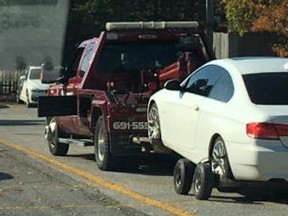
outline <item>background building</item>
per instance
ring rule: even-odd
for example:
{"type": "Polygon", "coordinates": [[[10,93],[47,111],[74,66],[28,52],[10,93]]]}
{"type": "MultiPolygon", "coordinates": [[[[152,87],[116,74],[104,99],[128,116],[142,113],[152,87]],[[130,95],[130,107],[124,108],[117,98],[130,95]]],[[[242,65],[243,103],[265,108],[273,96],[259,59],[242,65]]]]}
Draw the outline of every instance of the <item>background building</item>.
{"type": "Polygon", "coordinates": [[[10,0],[8,1],[0,1],[0,70],[21,70],[27,65],[40,65],[45,61],[50,61],[55,65],[61,64],[62,55],[69,4],[69,0],[10,0]]]}

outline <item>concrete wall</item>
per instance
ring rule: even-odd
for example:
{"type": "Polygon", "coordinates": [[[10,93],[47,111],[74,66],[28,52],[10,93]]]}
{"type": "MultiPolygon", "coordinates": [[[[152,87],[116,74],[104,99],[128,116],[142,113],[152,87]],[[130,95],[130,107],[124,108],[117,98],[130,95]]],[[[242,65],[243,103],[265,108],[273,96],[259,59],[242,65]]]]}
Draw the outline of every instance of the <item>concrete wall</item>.
{"type": "Polygon", "coordinates": [[[216,58],[238,57],[241,56],[276,56],[271,49],[272,45],[277,42],[277,38],[267,33],[248,33],[243,36],[242,37],[235,33],[214,33],[213,48],[215,52],[216,58]]]}

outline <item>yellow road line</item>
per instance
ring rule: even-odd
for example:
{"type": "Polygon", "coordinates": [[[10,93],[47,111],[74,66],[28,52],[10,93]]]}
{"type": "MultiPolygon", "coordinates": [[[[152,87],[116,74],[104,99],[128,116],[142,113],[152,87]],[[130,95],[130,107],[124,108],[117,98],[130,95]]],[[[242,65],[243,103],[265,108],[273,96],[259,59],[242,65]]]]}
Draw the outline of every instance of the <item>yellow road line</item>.
{"type": "Polygon", "coordinates": [[[145,196],[115,183],[111,182],[96,175],[85,171],[73,166],[62,163],[64,162],[59,161],[52,157],[50,157],[22,146],[18,144],[5,139],[0,136],[0,142],[10,147],[44,161],[48,162],[61,168],[64,170],[82,177],[94,183],[98,184],[111,190],[116,191],[127,196],[151,206],[159,208],[174,215],[185,216],[196,216],[182,209],[170,205],[170,204],[145,196]]]}

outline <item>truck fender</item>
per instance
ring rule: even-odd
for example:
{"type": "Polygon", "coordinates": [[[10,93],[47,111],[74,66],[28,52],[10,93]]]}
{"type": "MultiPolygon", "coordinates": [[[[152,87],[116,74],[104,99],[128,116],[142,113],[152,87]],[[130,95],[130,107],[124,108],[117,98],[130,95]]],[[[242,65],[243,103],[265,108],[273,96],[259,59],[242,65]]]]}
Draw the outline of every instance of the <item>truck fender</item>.
{"type": "Polygon", "coordinates": [[[91,110],[92,110],[91,119],[91,123],[90,127],[93,132],[94,132],[96,123],[97,123],[99,117],[102,116],[103,116],[104,121],[106,130],[110,130],[107,128],[109,128],[107,120],[107,112],[104,112],[106,111],[100,108],[102,107],[94,106],[93,106],[91,110]]]}

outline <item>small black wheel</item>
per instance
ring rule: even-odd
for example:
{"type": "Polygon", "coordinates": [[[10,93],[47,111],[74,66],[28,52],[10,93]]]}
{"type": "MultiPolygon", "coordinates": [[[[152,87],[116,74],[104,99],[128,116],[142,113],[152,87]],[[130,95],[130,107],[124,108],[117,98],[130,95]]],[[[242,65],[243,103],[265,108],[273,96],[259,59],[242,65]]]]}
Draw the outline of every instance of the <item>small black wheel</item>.
{"type": "Polygon", "coordinates": [[[214,184],[214,175],[212,172],[210,165],[207,163],[199,163],[196,167],[194,174],[193,181],[193,192],[196,199],[201,200],[206,200],[210,197],[214,184]]]}
{"type": "Polygon", "coordinates": [[[48,144],[49,150],[52,155],[59,156],[65,156],[67,153],[69,149],[69,144],[59,142],[59,135],[61,135],[61,130],[59,129],[55,119],[52,119],[49,123],[49,129],[48,144]]]}
{"type": "Polygon", "coordinates": [[[179,159],[176,164],[174,170],[174,188],[177,194],[187,195],[188,194],[190,190],[192,185],[193,175],[195,169],[195,165],[187,159],[185,159],[181,158],[183,159],[179,159]]]}
{"type": "Polygon", "coordinates": [[[106,171],[110,171],[114,169],[116,164],[115,165],[115,161],[111,155],[110,149],[109,136],[109,135],[106,129],[105,130],[104,120],[102,116],[100,116],[97,121],[95,128],[94,140],[95,152],[95,158],[97,165],[100,170],[106,171]]]}

